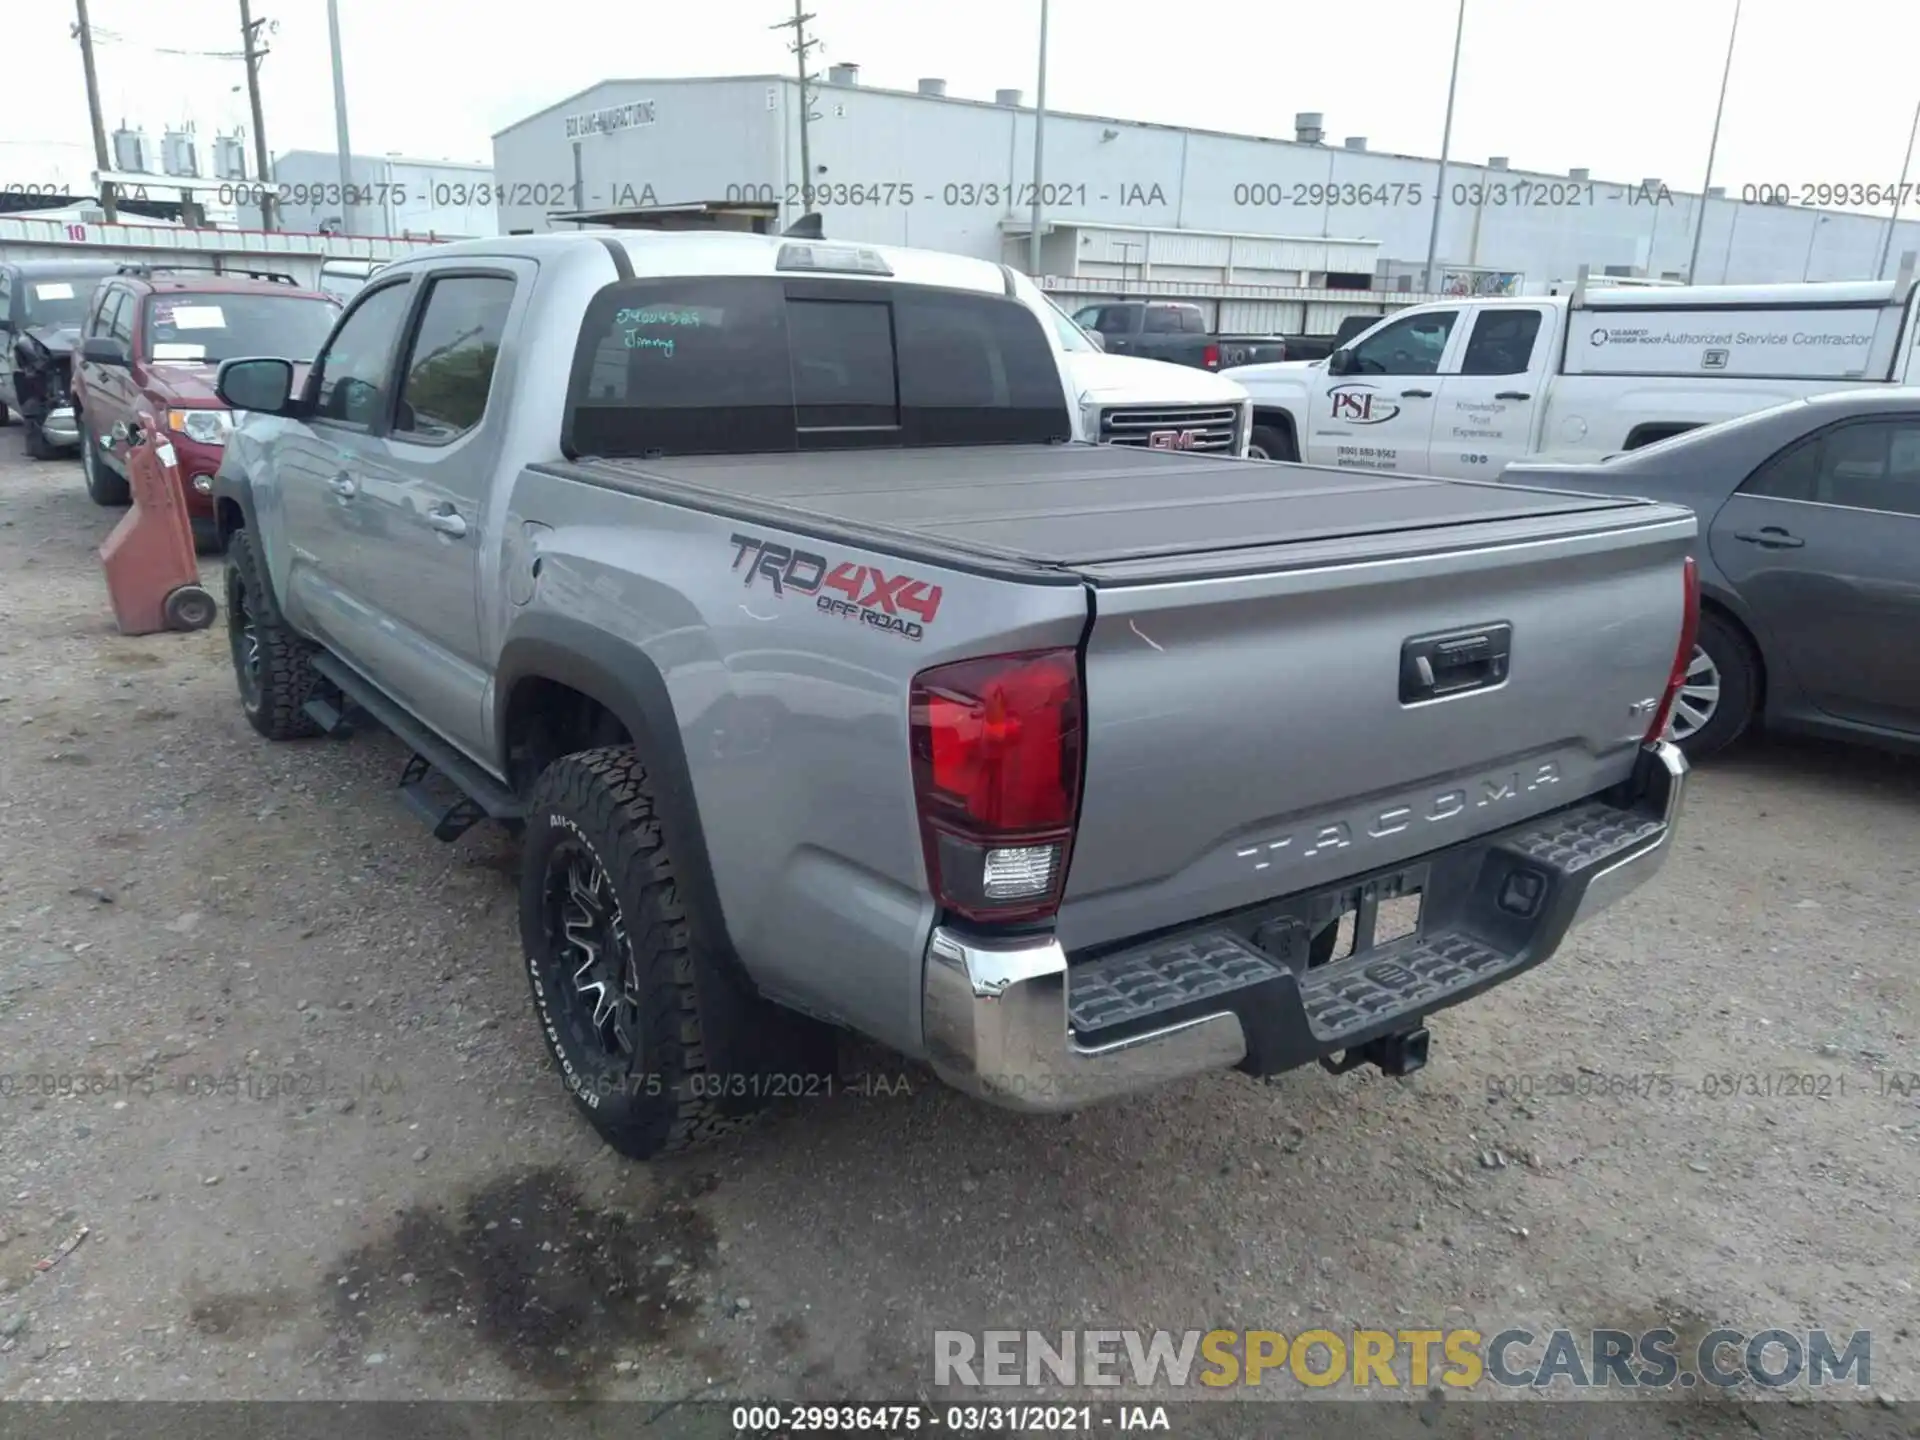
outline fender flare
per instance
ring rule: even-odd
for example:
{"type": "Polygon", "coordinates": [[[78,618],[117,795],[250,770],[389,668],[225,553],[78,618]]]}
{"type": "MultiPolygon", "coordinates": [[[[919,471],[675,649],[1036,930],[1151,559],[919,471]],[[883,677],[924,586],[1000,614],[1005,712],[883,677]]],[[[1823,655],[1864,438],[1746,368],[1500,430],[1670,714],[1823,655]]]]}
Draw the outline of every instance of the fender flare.
{"type": "Polygon", "coordinates": [[[494,669],[494,746],[502,774],[511,774],[506,745],[513,692],[522,679],[543,679],[563,684],[595,700],[619,719],[645,763],[664,834],[671,851],[683,898],[729,967],[744,975],[725,922],[681,734],[663,676],[644,650],[574,618],[539,612],[522,614],[513,622],[494,669]]]}
{"type": "MultiPolygon", "coordinates": [[[[258,533],[256,509],[250,477],[229,472],[224,466],[217,469],[213,481],[211,493],[217,517],[221,514],[223,501],[230,501],[239,508],[242,518],[241,526],[258,533]]],[[[223,543],[236,527],[223,521],[219,524],[220,536],[223,543]]]]}

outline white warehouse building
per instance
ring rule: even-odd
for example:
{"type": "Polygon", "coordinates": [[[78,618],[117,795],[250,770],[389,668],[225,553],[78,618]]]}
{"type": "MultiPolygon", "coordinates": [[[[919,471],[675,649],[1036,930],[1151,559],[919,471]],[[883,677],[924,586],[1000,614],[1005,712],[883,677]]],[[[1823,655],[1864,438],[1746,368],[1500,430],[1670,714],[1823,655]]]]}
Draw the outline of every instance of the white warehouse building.
{"type": "MultiPolygon", "coordinates": [[[[1216,301],[1221,325],[1322,332],[1361,305],[1354,289],[1390,292],[1402,304],[1423,286],[1439,161],[1372,151],[1360,136],[1330,142],[1318,114],[1299,114],[1291,141],[1048,111],[1044,134],[1042,277],[1066,299],[1083,294],[1187,294],[1216,301]]],[[[798,81],[767,76],[604,81],[493,136],[501,231],[527,232],[585,224],[657,224],[663,207],[753,208],[760,228],[783,228],[804,213],[798,81]]],[[[1035,114],[1019,90],[980,100],[947,95],[944,81],[923,78],[913,92],[862,85],[855,65],[836,65],[815,82],[808,158],[828,237],[946,249],[1027,267],[1035,114]]],[[[1593,273],[1680,279],[1687,270],[1701,198],[1655,178],[1603,180],[1577,169],[1561,174],[1518,171],[1494,156],[1481,163],[1449,162],[1437,260],[1443,293],[1541,292],[1589,265],[1593,273]]],[[[1920,205],[1890,240],[1886,218],[1717,193],[1708,199],[1695,279],[1701,283],[1855,279],[1896,272],[1903,250],[1920,249],[1920,205]]]]}
{"type": "MultiPolygon", "coordinates": [[[[271,157],[280,212],[277,227],[287,232],[446,239],[477,238],[496,234],[497,201],[491,168],[484,164],[356,154],[350,157],[351,190],[343,188],[338,155],[332,151],[294,150],[271,157]]],[[[238,223],[244,228],[261,228],[258,205],[237,205],[238,223]]],[[[235,182],[234,194],[245,195],[252,182],[235,182]]]]}

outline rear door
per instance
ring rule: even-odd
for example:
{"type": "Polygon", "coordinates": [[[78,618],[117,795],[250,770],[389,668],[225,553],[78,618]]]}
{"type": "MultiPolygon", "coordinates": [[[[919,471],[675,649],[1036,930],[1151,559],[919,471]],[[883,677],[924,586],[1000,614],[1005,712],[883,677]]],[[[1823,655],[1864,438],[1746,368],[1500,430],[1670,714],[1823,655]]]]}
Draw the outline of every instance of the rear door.
{"type": "Polygon", "coordinates": [[[1553,329],[1547,307],[1499,304],[1474,309],[1466,316],[1464,341],[1456,347],[1439,384],[1428,473],[1451,478],[1494,478],[1508,464],[1527,456],[1543,394],[1553,329]]]}
{"type": "Polygon", "coordinates": [[[1458,310],[1418,310],[1391,322],[1349,348],[1353,369],[1339,376],[1324,367],[1310,372],[1310,409],[1303,458],[1310,464],[1423,475],[1428,469],[1441,372],[1454,347],[1458,310]]]}
{"type": "Polygon", "coordinates": [[[1754,472],[1714,517],[1708,534],[1713,558],[1747,604],[1769,640],[1770,659],[1786,665],[1812,704],[1837,719],[1908,732],[1920,731],[1920,410],[1909,416],[1845,422],[1797,442],[1754,472]]]}
{"type": "Polygon", "coordinates": [[[438,269],[423,279],[397,372],[396,403],[390,421],[350,441],[357,494],[348,502],[363,540],[345,560],[353,597],[375,620],[367,639],[371,660],[396,697],[440,732],[478,754],[484,748],[482,700],[488,679],[481,659],[478,569],[487,485],[494,471],[507,421],[504,408],[488,405],[491,385],[517,294],[531,289],[534,262],[500,260],[473,267],[438,269]]]}
{"type": "Polygon", "coordinates": [[[102,453],[110,457],[114,468],[125,470],[122,448],[113,438],[114,426],[132,419],[136,393],[131,366],[134,316],[142,298],[121,287],[112,287],[107,293],[89,334],[106,336],[122,342],[130,359],[128,365],[107,365],[83,361],[88,380],[82,431],[102,443],[102,453]]]}

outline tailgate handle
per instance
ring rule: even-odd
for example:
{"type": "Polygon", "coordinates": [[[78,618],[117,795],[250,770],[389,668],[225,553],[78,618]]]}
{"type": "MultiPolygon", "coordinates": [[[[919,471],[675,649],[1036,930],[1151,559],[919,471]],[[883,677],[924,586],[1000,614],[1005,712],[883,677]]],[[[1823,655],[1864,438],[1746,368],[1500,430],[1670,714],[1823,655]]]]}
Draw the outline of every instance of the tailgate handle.
{"type": "Polygon", "coordinates": [[[1399,698],[1403,706],[1496,686],[1507,678],[1511,646],[1511,625],[1505,621],[1472,628],[1409,638],[1401,650],[1399,698]]]}

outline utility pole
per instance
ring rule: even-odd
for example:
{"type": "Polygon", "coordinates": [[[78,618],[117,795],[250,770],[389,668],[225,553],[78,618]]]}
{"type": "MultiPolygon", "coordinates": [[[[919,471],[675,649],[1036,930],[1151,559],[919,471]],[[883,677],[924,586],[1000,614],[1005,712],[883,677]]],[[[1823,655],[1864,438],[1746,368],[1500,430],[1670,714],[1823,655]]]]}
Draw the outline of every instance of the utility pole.
{"type": "MultiPolygon", "coordinates": [[[[103,174],[115,168],[110,159],[103,119],[86,0],[76,0],[77,20],[74,33],[81,46],[84,73],[97,168],[103,174]]],[[[112,181],[100,178],[100,195],[106,223],[118,223],[115,189],[112,181]]]]}
{"type": "Polygon", "coordinates": [[[794,0],[793,18],[768,27],[772,29],[793,29],[795,37],[789,48],[796,56],[800,101],[799,137],[803,177],[801,195],[804,214],[813,212],[812,193],[814,186],[814,174],[811,164],[809,133],[809,125],[814,116],[811,109],[815,97],[809,91],[808,55],[821,43],[808,37],[805,26],[817,16],[803,11],[803,0],[794,0]]]}
{"type": "Polygon", "coordinates": [[[355,233],[352,221],[352,198],[354,187],[351,165],[351,151],[348,132],[347,109],[339,26],[338,0],[328,0],[328,11],[340,181],[343,232],[349,235],[355,233]]]}
{"type": "Polygon", "coordinates": [[[1038,282],[1041,273],[1042,257],[1043,138],[1046,107],[1048,0],[1040,0],[1040,28],[1035,123],[1033,189],[1030,221],[1029,274],[1038,282]]]}
{"type": "Polygon", "coordinates": [[[259,84],[259,64],[268,52],[258,46],[258,27],[265,22],[251,19],[249,0],[239,0],[248,89],[256,153],[257,180],[259,187],[262,230],[272,231],[277,228],[277,205],[270,172],[259,84]]]}
{"type": "Polygon", "coordinates": [[[1711,188],[1715,158],[1740,16],[1741,0],[1735,0],[1733,15],[1718,102],[1715,113],[1699,212],[1696,217],[1694,238],[1686,273],[1687,284],[1693,284],[1703,234],[1706,209],[1709,202],[1708,192],[1711,188]]]}
{"type": "Polygon", "coordinates": [[[1876,269],[1876,278],[1880,277],[1884,271],[1895,235],[1907,185],[1914,148],[1915,135],[1920,132],[1920,104],[1917,104],[1891,215],[1876,269]]]}
{"type": "Polygon", "coordinates": [[[1435,293],[1438,287],[1435,270],[1442,214],[1445,197],[1447,170],[1464,24],[1465,0],[1459,0],[1456,24],[1456,33],[1445,116],[1434,211],[1431,227],[1425,278],[1427,294],[1435,293]]]}

